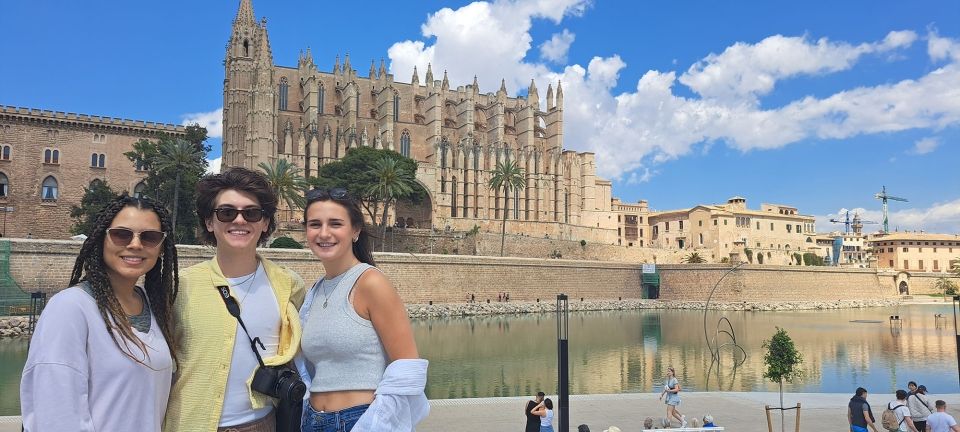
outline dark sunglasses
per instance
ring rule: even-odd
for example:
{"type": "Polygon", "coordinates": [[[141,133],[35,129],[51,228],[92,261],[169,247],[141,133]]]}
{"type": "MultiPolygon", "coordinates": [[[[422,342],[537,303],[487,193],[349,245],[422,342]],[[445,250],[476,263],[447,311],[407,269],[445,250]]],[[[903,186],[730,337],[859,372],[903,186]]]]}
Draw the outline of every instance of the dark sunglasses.
{"type": "Polygon", "coordinates": [[[160,245],[165,239],[166,233],[154,230],[147,230],[136,232],[127,228],[108,228],[107,232],[112,242],[116,245],[122,247],[126,247],[132,242],[135,237],[138,238],[142,246],[146,248],[154,248],[160,245]]]}
{"type": "Polygon", "coordinates": [[[309,191],[306,195],[307,200],[313,200],[331,198],[331,199],[340,200],[347,198],[348,192],[345,188],[337,187],[338,188],[322,189],[314,189],[309,191]]]}
{"type": "Polygon", "coordinates": [[[230,207],[223,207],[212,210],[220,222],[231,222],[235,220],[238,214],[241,214],[244,220],[248,222],[258,222],[262,220],[264,216],[264,212],[262,208],[246,208],[242,210],[230,207]]]}

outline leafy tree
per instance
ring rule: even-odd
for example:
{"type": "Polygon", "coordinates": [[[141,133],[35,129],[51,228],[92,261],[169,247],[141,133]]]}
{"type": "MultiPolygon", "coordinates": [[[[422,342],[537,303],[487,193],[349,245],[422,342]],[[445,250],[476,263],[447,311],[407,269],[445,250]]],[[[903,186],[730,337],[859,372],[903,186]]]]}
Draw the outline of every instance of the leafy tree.
{"type": "MultiPolygon", "coordinates": [[[[509,197],[511,191],[518,192],[526,187],[525,176],[523,170],[515,161],[511,160],[504,163],[498,163],[496,167],[491,173],[491,177],[489,181],[489,186],[494,189],[499,189],[503,191],[504,197],[502,212],[503,216],[502,225],[500,256],[504,255],[505,228],[509,205],[509,197]]],[[[581,246],[585,246],[585,241],[581,241],[581,246]]]]}
{"type": "Polygon", "coordinates": [[[758,253],[756,257],[757,257],[757,263],[759,264],[763,264],[764,260],[764,256],[762,252],[760,253],[758,253]]]}
{"type": "Polygon", "coordinates": [[[281,236],[274,239],[269,246],[271,248],[301,249],[303,249],[303,245],[292,238],[287,236],[281,236]]]}
{"type": "Polygon", "coordinates": [[[304,191],[308,188],[308,183],[301,173],[300,168],[292,164],[287,159],[278,159],[272,163],[267,163],[261,162],[258,166],[265,174],[268,182],[271,186],[277,196],[285,202],[291,211],[302,209],[305,203],[304,191]]]}
{"type": "Polygon", "coordinates": [[[799,253],[793,253],[793,257],[797,265],[802,265],[802,255],[799,253]]]}
{"type": "Polygon", "coordinates": [[[199,222],[196,217],[194,206],[197,182],[207,169],[206,151],[210,148],[204,144],[206,137],[206,129],[197,125],[187,126],[186,138],[179,138],[168,136],[162,136],[155,141],[142,139],[133,145],[133,150],[123,154],[142,169],[148,170],[144,195],[163,203],[171,212],[171,222],[174,227],[174,239],[179,243],[193,244],[197,243],[196,233],[199,222]]]}
{"type": "Polygon", "coordinates": [[[824,258],[816,254],[811,252],[807,252],[802,255],[804,265],[809,266],[824,266],[825,262],[824,258]]]}
{"type": "Polygon", "coordinates": [[[84,188],[84,194],[81,200],[80,206],[72,206],[70,213],[70,217],[74,219],[74,224],[71,228],[71,234],[85,234],[91,231],[100,212],[105,206],[117,198],[120,195],[116,192],[104,181],[98,179],[91,182],[89,186],[84,188]]]}
{"type": "Polygon", "coordinates": [[[383,204],[382,216],[380,224],[382,239],[385,239],[388,222],[388,213],[390,206],[397,200],[410,194],[416,186],[416,180],[409,171],[402,169],[398,160],[389,156],[385,156],[374,162],[369,171],[375,175],[377,182],[367,187],[366,194],[383,204]]]}
{"type": "MultiPolygon", "coordinates": [[[[349,149],[343,158],[320,167],[317,177],[308,178],[309,185],[314,188],[344,188],[349,191],[351,195],[359,199],[363,208],[367,213],[371,221],[377,221],[377,211],[380,203],[377,197],[369,193],[371,185],[379,183],[377,176],[371,169],[375,161],[388,157],[397,160],[397,169],[407,172],[410,176],[415,178],[417,167],[417,162],[390,150],[367,147],[358,147],[349,149]]],[[[425,190],[417,184],[408,194],[397,199],[417,204],[421,202],[428,196],[425,190]]]]}
{"type": "Polygon", "coordinates": [[[952,266],[951,271],[959,277],[960,277],[960,257],[957,257],[956,259],[951,262],[953,262],[952,266]]]}
{"type": "Polygon", "coordinates": [[[940,290],[945,300],[946,295],[956,295],[957,291],[957,285],[947,277],[939,277],[935,283],[935,289],[940,290]]]}
{"type": "Polygon", "coordinates": [[[688,263],[695,264],[706,263],[706,259],[696,252],[693,252],[688,255],[682,259],[683,262],[688,263]]]}
{"type": "MultiPolygon", "coordinates": [[[[802,372],[799,366],[803,361],[801,352],[796,350],[794,343],[785,330],[776,326],[777,330],[771,339],[763,342],[763,347],[768,350],[764,357],[764,362],[766,369],[763,376],[773,382],[778,383],[779,387],[780,401],[780,408],[783,409],[783,381],[792,382],[796,378],[801,376],[802,372]]],[[[781,410],[781,428],[783,431],[783,413],[781,410]]]]}
{"type": "Polygon", "coordinates": [[[753,264],[753,253],[752,249],[746,248],[745,247],[744,252],[745,254],[749,263],[753,264]]]}

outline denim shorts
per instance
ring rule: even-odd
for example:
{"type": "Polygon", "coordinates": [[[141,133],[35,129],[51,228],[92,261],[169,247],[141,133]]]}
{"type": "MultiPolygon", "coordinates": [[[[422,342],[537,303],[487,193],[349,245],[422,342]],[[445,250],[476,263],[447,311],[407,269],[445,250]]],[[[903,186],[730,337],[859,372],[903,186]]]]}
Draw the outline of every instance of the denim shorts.
{"type": "Polygon", "coordinates": [[[349,432],[368,408],[370,404],[359,405],[338,411],[328,412],[317,412],[308,402],[305,409],[304,418],[301,430],[304,432],[349,432]]]}

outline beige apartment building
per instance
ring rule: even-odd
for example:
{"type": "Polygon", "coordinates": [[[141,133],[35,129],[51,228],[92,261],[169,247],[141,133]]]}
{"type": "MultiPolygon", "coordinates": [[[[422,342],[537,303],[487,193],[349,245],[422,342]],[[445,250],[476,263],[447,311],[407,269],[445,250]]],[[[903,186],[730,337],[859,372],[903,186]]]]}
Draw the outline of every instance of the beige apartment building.
{"type": "Polygon", "coordinates": [[[483,230],[499,231],[503,215],[508,218],[507,231],[514,234],[616,244],[617,219],[611,208],[611,182],[597,178],[594,154],[565,150],[563,135],[564,96],[560,82],[547,84],[545,99],[540,99],[538,86],[531,80],[526,97],[509,97],[504,83],[494,91],[481,91],[476,79],[465,85],[451,84],[445,72],[437,77],[429,64],[425,71],[413,70],[410,82],[396,82],[383,63],[371,63],[366,76],[360,76],[348,56],[337,58],[332,70],[323,72],[316,66],[309,49],[301,54],[294,68],[274,63],[265,20],[256,21],[251,0],[241,0],[225,53],[222,167],[240,166],[256,169],[259,164],[284,159],[303,169],[305,176],[313,176],[321,166],[343,157],[349,149],[361,146],[393,150],[420,163],[416,177],[429,196],[420,206],[399,205],[393,217],[409,227],[468,231],[476,225],[483,230]],[[487,186],[492,170],[509,160],[518,163],[524,172],[527,187],[509,197],[487,186]]]}
{"type": "Polygon", "coordinates": [[[773,204],[761,204],[759,211],[748,209],[745,197],[732,197],[725,204],[699,205],[686,209],[666,211],[650,211],[645,200],[635,204],[625,204],[615,201],[614,206],[620,224],[619,241],[621,245],[697,251],[710,262],[719,262],[723,260],[749,260],[757,263],[787,265],[795,264],[793,254],[817,250],[814,243],[814,217],[800,214],[795,207],[773,204]]]}
{"type": "Polygon", "coordinates": [[[877,268],[908,272],[948,272],[953,264],[960,264],[960,235],[901,232],[870,236],[867,243],[875,259],[877,268]]]}
{"type": "Polygon", "coordinates": [[[155,139],[162,135],[185,136],[185,128],[176,125],[30,108],[0,106],[0,234],[5,237],[21,237],[67,239],[73,222],[69,215],[72,206],[79,205],[85,188],[95,181],[104,181],[117,192],[141,193],[146,172],[139,169],[122,154],[131,150],[134,143],[143,138],[155,139]]]}

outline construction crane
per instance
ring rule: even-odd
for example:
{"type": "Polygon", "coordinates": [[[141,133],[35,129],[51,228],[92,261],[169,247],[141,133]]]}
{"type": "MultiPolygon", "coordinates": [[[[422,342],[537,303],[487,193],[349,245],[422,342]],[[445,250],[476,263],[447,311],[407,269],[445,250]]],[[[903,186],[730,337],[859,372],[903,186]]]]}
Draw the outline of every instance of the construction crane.
{"type": "Polygon", "coordinates": [[[882,200],[883,220],[883,229],[884,233],[889,233],[888,222],[888,200],[904,202],[907,202],[908,200],[904,198],[892,196],[887,194],[884,185],[882,191],[883,192],[875,194],[876,199],[882,200]]]}
{"type": "Polygon", "coordinates": [[[860,219],[860,214],[854,213],[853,218],[851,219],[849,210],[846,210],[845,220],[833,219],[829,219],[830,222],[835,223],[841,223],[845,224],[845,233],[849,233],[852,225],[855,234],[861,234],[863,224],[878,224],[878,222],[865,220],[860,219]]]}

